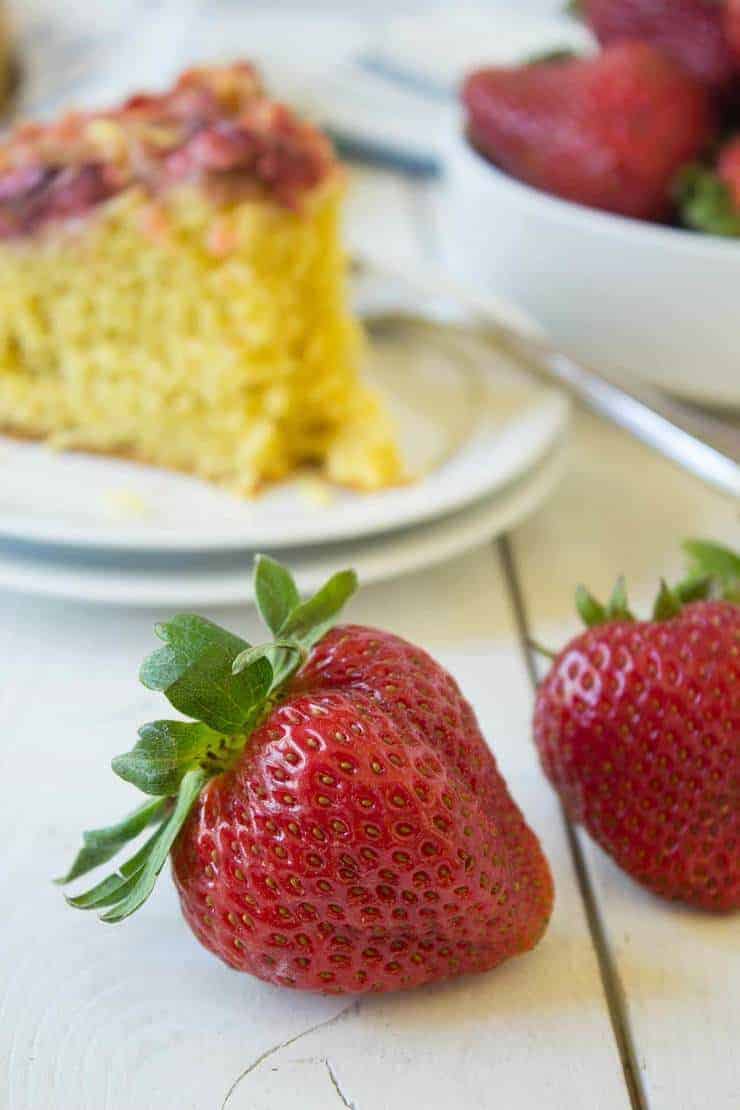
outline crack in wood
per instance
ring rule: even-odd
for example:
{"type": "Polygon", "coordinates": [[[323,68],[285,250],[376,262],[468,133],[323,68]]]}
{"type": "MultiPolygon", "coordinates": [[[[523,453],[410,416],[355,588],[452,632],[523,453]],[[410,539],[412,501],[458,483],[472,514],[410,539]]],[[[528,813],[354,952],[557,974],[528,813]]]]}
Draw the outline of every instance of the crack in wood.
{"type": "Polygon", "coordinates": [[[357,1110],[356,1103],[348,1098],[344,1093],[336,1075],[328,1058],[324,1058],[324,1062],[330,1079],[333,1086],[343,1105],[349,1110],[357,1110]]]}
{"type": "MultiPolygon", "coordinates": [[[[622,983],[607,940],[605,928],[592,887],[582,849],[575,831],[561,805],[561,815],[592,941],[596,955],[605,998],[632,1110],[648,1110],[648,1102],[643,1086],[622,983]]],[[[494,541],[508,587],[520,646],[532,687],[535,691],[539,681],[536,657],[536,646],[531,636],[527,610],[515,564],[510,538],[507,533],[494,541]]]]}
{"type": "Polygon", "coordinates": [[[229,1101],[241,1083],[246,1078],[268,1059],[276,1053],[296,1043],[307,1036],[321,1029],[326,1028],[338,1022],[351,1012],[358,1012],[360,1003],[356,1001],[331,1017],[315,1024],[286,1040],[268,1048],[246,1067],[236,1078],[227,1091],[221,1105],[221,1110],[225,1110],[229,1101]]]}

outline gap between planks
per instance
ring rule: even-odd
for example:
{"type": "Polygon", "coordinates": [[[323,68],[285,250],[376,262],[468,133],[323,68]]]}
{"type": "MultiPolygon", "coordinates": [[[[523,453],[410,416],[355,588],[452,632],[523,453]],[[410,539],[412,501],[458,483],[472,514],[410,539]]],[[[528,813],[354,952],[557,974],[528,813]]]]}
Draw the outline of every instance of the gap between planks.
{"type": "MultiPolygon", "coordinates": [[[[642,1082],[627,1010],[624,990],[606,938],[606,934],[580,845],[574,829],[561,808],[561,812],[578,886],[583,902],[590,934],[597,958],[601,980],[632,1110],[650,1110],[642,1082]]],[[[510,537],[506,534],[494,541],[494,554],[500,561],[509,593],[519,642],[528,676],[534,691],[538,683],[538,676],[525,602],[516,569],[510,537]]]]}

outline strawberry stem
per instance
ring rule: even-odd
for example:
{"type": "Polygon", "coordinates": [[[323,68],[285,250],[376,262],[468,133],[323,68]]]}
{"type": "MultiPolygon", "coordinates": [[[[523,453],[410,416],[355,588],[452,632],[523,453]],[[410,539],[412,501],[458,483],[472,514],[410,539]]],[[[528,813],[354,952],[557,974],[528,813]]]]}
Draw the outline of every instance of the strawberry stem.
{"type": "Polygon", "coordinates": [[[269,657],[269,653],[278,648],[294,654],[296,666],[300,666],[308,656],[308,650],[304,645],[297,641],[282,639],[276,639],[275,641],[251,647],[239,654],[232,664],[232,675],[238,675],[259,658],[269,657]]]}
{"type": "Polygon", "coordinates": [[[553,651],[545,647],[536,640],[530,637],[528,637],[526,641],[528,647],[544,657],[552,661],[556,658],[556,652],[553,651]]]}

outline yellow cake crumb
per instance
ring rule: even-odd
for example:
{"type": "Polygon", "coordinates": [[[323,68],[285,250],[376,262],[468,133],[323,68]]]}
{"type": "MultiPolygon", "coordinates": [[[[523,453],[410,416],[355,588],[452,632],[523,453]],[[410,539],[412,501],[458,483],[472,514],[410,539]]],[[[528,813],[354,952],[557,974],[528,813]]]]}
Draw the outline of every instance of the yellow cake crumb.
{"type": "Polygon", "coordinates": [[[134,519],[144,519],[151,515],[150,508],[145,499],[138,491],[126,488],[119,488],[105,491],[104,498],[104,506],[106,514],[110,517],[117,520],[134,519]]]}
{"type": "Polygon", "coordinates": [[[330,480],[369,491],[396,482],[402,473],[393,430],[379,398],[360,382],[361,337],[346,305],[345,272],[338,231],[341,188],[333,183],[311,198],[304,211],[296,212],[259,199],[217,204],[196,189],[182,186],[154,202],[138,187],[112,199],[78,224],[49,228],[31,239],[0,243],[0,428],[47,439],[57,447],[115,453],[194,473],[245,495],[307,463],[317,464],[330,480]]]}
{"type": "Polygon", "coordinates": [[[301,478],[299,486],[299,492],[304,502],[311,507],[326,508],[330,506],[334,500],[335,494],[327,482],[312,476],[301,478]]]}

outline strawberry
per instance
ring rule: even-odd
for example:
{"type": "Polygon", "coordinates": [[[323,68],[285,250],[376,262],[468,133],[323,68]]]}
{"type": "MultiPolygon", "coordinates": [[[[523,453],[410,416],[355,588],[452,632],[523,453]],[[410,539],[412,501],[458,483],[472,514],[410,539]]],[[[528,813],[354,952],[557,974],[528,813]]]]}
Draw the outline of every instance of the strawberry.
{"type": "Polygon", "coordinates": [[[694,541],[689,547],[702,567],[725,570],[727,600],[704,598],[710,579],[691,578],[674,592],[663,584],[652,620],[635,620],[629,612],[622,580],[606,610],[580,589],[577,604],[589,628],[569,642],[556,657],[537,694],[533,731],[545,773],[559,794],[570,817],[581,824],[629,875],[658,894],[710,910],[727,911],[740,907],[740,604],[740,558],[720,548],[694,541]]]}
{"type": "Polygon", "coordinates": [[[679,63],[702,83],[715,89],[724,89],[733,81],[737,67],[737,61],[726,33],[724,4],[714,0],[581,0],[579,10],[602,46],[637,40],[651,44],[679,63]]]}
{"type": "Polygon", "coordinates": [[[737,64],[740,65],[740,0],[728,0],[725,6],[724,23],[726,37],[732,51],[737,64]]]}
{"type": "Polygon", "coordinates": [[[740,135],[735,135],[722,147],[714,169],[697,163],[684,168],[676,182],[676,194],[680,215],[687,226],[707,233],[726,236],[740,236],[740,135]]]}
{"type": "Polygon", "coordinates": [[[609,48],[596,58],[553,60],[512,68],[488,68],[469,75],[461,92],[468,111],[468,137],[484,156],[520,180],[572,201],[641,219],[665,218],[670,208],[670,184],[680,167],[697,156],[714,132],[707,91],[673,62],[646,44],[627,44],[609,48]]]}
{"type": "Polygon", "coordinates": [[[356,583],[351,571],[337,575],[309,601],[301,604],[291,576],[278,564],[262,556],[257,560],[255,589],[260,611],[277,639],[256,648],[198,616],[181,616],[156,630],[166,644],[142,666],[142,682],[165,695],[190,721],[158,721],[144,727],[133,751],[112,761],[115,772],[152,797],[118,826],[84,834],[83,848],[62,882],[68,882],[104,862],[151,823],[158,828],[118,872],[69,902],[79,908],[103,908],[103,921],[120,921],[145,901],[171,849],[174,876],[184,917],[201,943],[231,966],[277,984],[332,993],[408,988],[465,972],[484,971],[534,946],[544,931],[553,905],[552,879],[540,846],[509,794],[470,708],[452,677],[420,649],[391,634],[357,626],[330,627],[356,583]]]}

